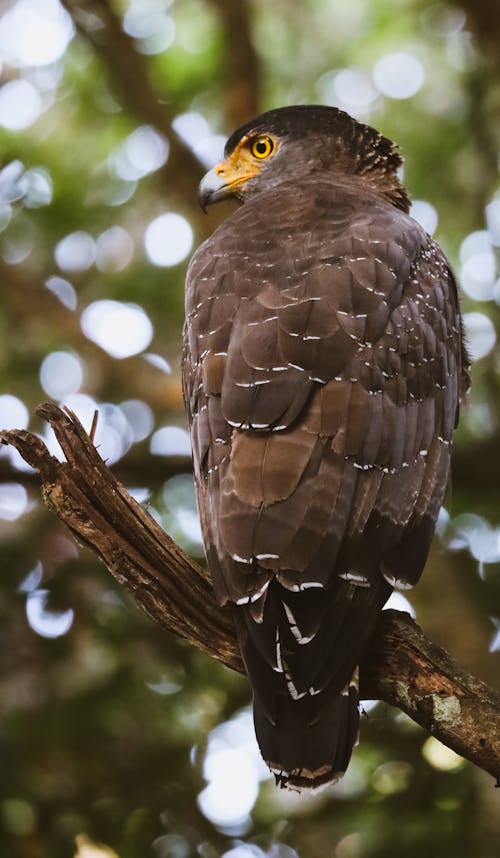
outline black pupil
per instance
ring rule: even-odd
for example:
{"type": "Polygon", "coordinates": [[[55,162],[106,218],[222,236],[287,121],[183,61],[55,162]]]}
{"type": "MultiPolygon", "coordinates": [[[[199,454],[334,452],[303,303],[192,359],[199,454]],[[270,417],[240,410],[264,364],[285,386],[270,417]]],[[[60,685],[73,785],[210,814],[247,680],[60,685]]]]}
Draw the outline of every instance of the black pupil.
{"type": "Polygon", "coordinates": [[[261,140],[256,143],[256,149],[257,153],[261,155],[265,154],[268,150],[268,144],[266,140],[261,140]]]}

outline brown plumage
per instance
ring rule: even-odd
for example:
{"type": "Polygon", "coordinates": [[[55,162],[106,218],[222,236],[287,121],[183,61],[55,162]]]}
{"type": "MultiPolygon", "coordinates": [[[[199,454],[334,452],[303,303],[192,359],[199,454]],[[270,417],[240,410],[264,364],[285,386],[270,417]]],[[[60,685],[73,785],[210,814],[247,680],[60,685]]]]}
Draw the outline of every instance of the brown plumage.
{"type": "Polygon", "coordinates": [[[268,112],[235,132],[226,145],[226,159],[201,182],[199,199],[205,205],[233,195],[243,203],[194,254],[187,276],[183,372],[186,405],[190,421],[199,508],[208,560],[219,602],[231,604],[243,658],[254,690],[254,721],[261,751],[280,785],[300,789],[332,782],[345,771],[359,730],[357,668],[381,609],[394,586],[411,587],[422,573],[448,477],[451,437],[458,418],[458,403],[468,378],[456,284],[443,252],[408,214],[408,197],[396,174],[401,160],[390,141],[335,108],[297,107],[268,112]]]}

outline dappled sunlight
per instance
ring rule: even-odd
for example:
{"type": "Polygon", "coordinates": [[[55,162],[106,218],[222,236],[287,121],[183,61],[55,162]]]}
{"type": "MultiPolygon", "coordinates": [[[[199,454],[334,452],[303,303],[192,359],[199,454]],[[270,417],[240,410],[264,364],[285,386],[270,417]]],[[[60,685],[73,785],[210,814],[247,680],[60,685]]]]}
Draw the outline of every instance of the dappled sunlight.
{"type": "Polygon", "coordinates": [[[463,513],[450,521],[444,535],[445,542],[450,550],[455,551],[467,549],[475,560],[479,561],[479,570],[481,574],[485,573],[484,564],[494,564],[500,562],[500,527],[492,527],[484,517],[473,513],[463,513]]]}
{"type": "Polygon", "coordinates": [[[85,231],[79,230],[64,237],[56,246],[54,252],[55,260],[60,269],[64,271],[75,272],[79,272],[87,270],[94,263],[96,256],[96,247],[94,239],[85,231]]]}
{"type": "Polygon", "coordinates": [[[376,769],[372,775],[371,782],[374,789],[379,793],[383,795],[390,795],[406,791],[409,787],[413,772],[412,766],[408,762],[395,760],[383,764],[376,769]]]}
{"type": "Polygon", "coordinates": [[[384,606],[384,610],[390,610],[390,609],[409,613],[412,618],[416,618],[416,612],[408,598],[396,590],[391,595],[389,599],[384,606]]]}
{"type": "Polygon", "coordinates": [[[42,637],[51,639],[60,637],[64,635],[68,632],[72,625],[74,617],[74,611],[70,608],[65,611],[59,612],[50,610],[47,606],[49,598],[49,591],[45,589],[35,589],[28,592],[26,600],[26,614],[28,622],[33,631],[42,637]]]}
{"type": "Polygon", "coordinates": [[[16,520],[26,512],[28,508],[28,495],[24,486],[20,483],[8,482],[0,482],[0,519],[12,522],[16,520]]]}
{"type": "Polygon", "coordinates": [[[467,312],[463,317],[468,349],[473,361],[477,361],[486,356],[494,347],[497,340],[497,336],[495,328],[490,318],[483,313],[477,312],[467,312]]]}
{"type": "Polygon", "coordinates": [[[84,834],[78,834],[75,839],[77,848],[77,850],[74,854],[74,858],[119,858],[119,855],[109,847],[103,844],[97,844],[84,834]]]}
{"type": "Polygon", "coordinates": [[[159,169],[166,163],[169,152],[169,142],[150,125],[143,125],[134,130],[126,139],[109,157],[108,164],[111,172],[119,178],[128,182],[134,182],[159,169]]]}
{"type": "Polygon", "coordinates": [[[41,97],[37,89],[27,80],[20,79],[7,82],[0,89],[0,125],[9,130],[18,131],[26,129],[36,122],[42,112],[43,106],[41,97]]]}
{"type": "Polygon", "coordinates": [[[162,493],[167,515],[165,525],[168,532],[175,536],[182,546],[187,550],[197,549],[197,554],[203,554],[203,541],[196,501],[192,474],[180,474],[171,478],[164,484],[162,493]]]}
{"type": "Polygon", "coordinates": [[[116,272],[121,271],[129,265],[132,260],[134,252],[134,242],[129,232],[121,226],[117,225],[106,230],[98,236],[96,243],[96,266],[103,272],[116,272]]]}
{"type": "Polygon", "coordinates": [[[319,79],[317,85],[321,103],[337,106],[359,118],[364,118],[368,116],[370,110],[374,105],[378,97],[378,93],[374,86],[369,73],[360,69],[347,68],[337,72],[328,72],[319,79]]]}
{"type": "Polygon", "coordinates": [[[410,211],[411,216],[420,223],[423,228],[431,235],[433,235],[438,225],[438,215],[434,206],[426,200],[413,200],[410,211]]]}
{"type": "Polygon", "coordinates": [[[17,397],[11,394],[2,394],[0,397],[0,427],[3,429],[27,429],[29,421],[29,412],[24,403],[17,397]]]}
{"type": "Polygon", "coordinates": [[[0,18],[0,60],[14,67],[44,66],[55,62],[62,57],[74,33],[74,26],[71,17],[57,0],[43,0],[43,5],[37,0],[17,0],[0,18]]]}
{"type": "Polygon", "coordinates": [[[175,117],[172,124],[174,130],[181,140],[185,142],[204,166],[210,168],[223,158],[226,136],[213,133],[208,122],[201,114],[194,112],[189,112],[175,117]]]}
{"type": "Polygon", "coordinates": [[[128,400],[120,403],[119,407],[125,416],[132,433],[134,443],[137,443],[147,438],[152,432],[154,425],[154,418],[153,411],[147,403],[141,400],[128,400]]]}
{"type": "Polygon", "coordinates": [[[466,765],[464,759],[433,737],[431,736],[425,742],[422,748],[422,754],[430,766],[441,771],[456,771],[462,768],[466,765]]]}
{"type": "Polygon", "coordinates": [[[127,34],[136,39],[139,51],[146,54],[158,54],[168,49],[174,40],[175,32],[175,24],[171,16],[167,12],[167,8],[172,4],[166,0],[129,0],[123,19],[123,28],[127,34]]]}
{"type": "Polygon", "coordinates": [[[472,232],[465,237],[460,246],[460,258],[461,262],[460,283],[462,288],[470,298],[479,301],[487,301],[493,299],[495,292],[495,284],[497,265],[493,250],[491,233],[485,230],[472,232]]]}
{"type": "Polygon", "coordinates": [[[209,736],[203,766],[203,775],[208,784],[198,796],[198,803],[202,812],[217,826],[223,829],[237,830],[241,834],[248,829],[250,822],[249,815],[257,798],[260,781],[270,778],[270,772],[261,759],[255,737],[251,712],[247,709],[213,729],[209,736]]]}
{"type": "Polygon", "coordinates": [[[53,186],[51,177],[48,171],[41,167],[34,167],[26,171],[21,178],[19,184],[24,197],[24,205],[28,208],[38,208],[42,206],[48,205],[52,202],[53,194],[53,186]]]}
{"type": "Polygon", "coordinates": [[[25,593],[29,593],[37,589],[43,578],[43,565],[39,560],[35,567],[27,573],[17,588],[18,592],[25,593]]]}
{"type": "Polygon", "coordinates": [[[81,316],[81,327],[86,336],[115,358],[122,359],[138,354],[148,347],[153,337],[153,326],[145,311],[139,305],[104,299],[93,302],[84,309],[81,316]]]}
{"type": "Polygon", "coordinates": [[[168,375],[172,373],[172,369],[168,361],[161,355],[153,353],[147,353],[142,356],[145,361],[152,366],[159,370],[163,373],[168,375]]]}
{"type": "Polygon", "coordinates": [[[494,628],[494,630],[490,641],[489,650],[490,653],[495,653],[500,651],[500,619],[496,618],[490,618],[494,628]]]}
{"type": "Polygon", "coordinates": [[[173,213],[166,213],[157,217],[147,226],[144,237],[145,250],[150,261],[155,265],[165,267],[177,265],[185,259],[191,250],[193,242],[193,233],[191,227],[186,219],[180,215],[173,213]]]}
{"type": "Polygon", "coordinates": [[[45,285],[48,290],[54,294],[63,306],[72,311],[76,310],[78,300],[75,289],[69,281],[63,278],[56,276],[51,276],[46,280],[45,285]]]}
{"type": "Polygon", "coordinates": [[[420,90],[424,83],[425,73],[422,63],[411,54],[404,52],[396,52],[384,55],[375,65],[373,71],[373,79],[376,87],[382,94],[390,98],[399,100],[412,97],[420,90]]]}
{"type": "Polygon", "coordinates": [[[40,369],[40,383],[44,391],[52,398],[60,400],[79,391],[84,381],[84,367],[80,358],[75,353],[58,351],[47,355],[42,362],[40,369]]]}
{"type": "Polygon", "coordinates": [[[155,431],[151,439],[150,447],[150,451],[153,455],[164,456],[191,456],[191,446],[188,432],[180,427],[176,426],[165,426],[155,431]]]}

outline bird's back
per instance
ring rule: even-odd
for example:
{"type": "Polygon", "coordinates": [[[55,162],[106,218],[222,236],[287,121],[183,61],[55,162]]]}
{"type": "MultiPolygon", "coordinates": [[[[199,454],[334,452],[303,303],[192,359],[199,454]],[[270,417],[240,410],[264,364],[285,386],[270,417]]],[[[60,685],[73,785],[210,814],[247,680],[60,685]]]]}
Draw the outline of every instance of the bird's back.
{"type": "Polygon", "coordinates": [[[263,754],[281,784],[299,788],[330,782],[346,769],[358,728],[357,665],[393,584],[412,586],[421,575],[448,476],[451,437],[457,416],[461,369],[460,320],[455,283],[440,249],[415,221],[375,193],[361,188],[358,177],[309,179],[301,194],[285,183],[249,201],[218,228],[193,257],[187,280],[184,366],[184,389],[190,417],[199,506],[208,559],[219,601],[232,603],[243,658],[254,689],[256,731],[263,754]]]}

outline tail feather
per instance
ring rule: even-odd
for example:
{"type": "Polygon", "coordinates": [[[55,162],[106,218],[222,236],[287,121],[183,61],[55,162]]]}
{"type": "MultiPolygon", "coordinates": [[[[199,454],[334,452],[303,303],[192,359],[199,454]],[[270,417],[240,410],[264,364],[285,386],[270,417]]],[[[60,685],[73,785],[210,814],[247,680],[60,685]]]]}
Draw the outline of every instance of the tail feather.
{"type": "Polygon", "coordinates": [[[279,785],[297,790],[315,788],[336,781],[346,770],[359,729],[357,667],[381,608],[391,589],[381,576],[372,586],[356,586],[339,578],[329,590],[312,589],[297,593],[285,589],[276,581],[271,582],[264,597],[265,605],[254,617],[253,606],[235,606],[234,615],[241,653],[254,690],[254,719],[257,738],[264,759],[274,773],[279,785]]]}
{"type": "Polygon", "coordinates": [[[316,789],[336,782],[346,771],[359,732],[359,716],[357,678],[357,672],[342,694],[330,694],[330,699],[324,699],[328,694],[328,690],[318,695],[308,695],[296,701],[284,694],[279,696],[275,724],[270,720],[258,697],[254,697],[254,720],[257,739],[263,758],[275,776],[277,785],[295,790],[316,789]]]}

